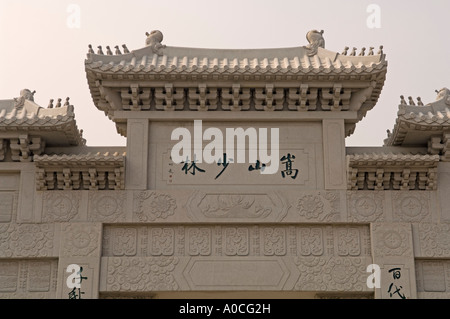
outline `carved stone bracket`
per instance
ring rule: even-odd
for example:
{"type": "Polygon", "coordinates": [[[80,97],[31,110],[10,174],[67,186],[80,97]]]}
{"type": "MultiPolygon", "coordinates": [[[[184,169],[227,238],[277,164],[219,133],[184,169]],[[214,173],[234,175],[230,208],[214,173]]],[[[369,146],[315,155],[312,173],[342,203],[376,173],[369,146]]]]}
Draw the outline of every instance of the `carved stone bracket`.
{"type": "Polygon", "coordinates": [[[152,92],[150,88],[140,88],[138,84],[132,84],[129,89],[122,89],[121,91],[122,105],[125,110],[131,110],[135,111],[146,110],[150,109],[150,104],[152,96],[152,92]]]}
{"type": "Polygon", "coordinates": [[[194,89],[190,88],[188,94],[189,106],[191,110],[205,111],[217,108],[218,95],[217,88],[210,88],[205,84],[199,84],[198,89],[194,89]]]}
{"type": "MultiPolygon", "coordinates": [[[[33,156],[42,154],[45,148],[45,141],[40,137],[30,137],[27,135],[19,135],[18,138],[11,138],[9,141],[11,152],[11,158],[13,161],[28,162],[33,161],[33,156]]],[[[0,160],[3,160],[5,155],[6,149],[6,139],[2,139],[0,143],[0,160]]]]}
{"type": "Polygon", "coordinates": [[[124,189],[125,185],[124,180],[124,156],[119,154],[112,154],[106,153],[102,155],[98,154],[94,155],[89,154],[69,156],[44,156],[36,158],[36,186],[38,191],[47,190],[117,190],[124,189]]]}
{"type": "Polygon", "coordinates": [[[222,89],[222,109],[227,110],[236,111],[247,110],[249,109],[251,93],[250,95],[250,89],[246,88],[241,88],[241,84],[234,84],[230,89],[222,89]]]}
{"type": "Polygon", "coordinates": [[[174,88],[173,84],[166,84],[164,88],[155,88],[155,97],[156,109],[161,110],[169,111],[176,110],[184,108],[184,90],[181,88],[177,88],[179,89],[174,88]]]}
{"type": "Polygon", "coordinates": [[[289,109],[303,111],[316,110],[317,106],[318,90],[317,88],[310,88],[308,84],[301,84],[300,88],[290,88],[288,95],[288,101],[289,109]]]}
{"type": "Polygon", "coordinates": [[[437,165],[439,161],[439,155],[433,155],[373,154],[356,154],[347,156],[348,168],[348,189],[353,190],[369,189],[370,190],[435,190],[437,187],[437,165]]]}
{"type": "Polygon", "coordinates": [[[441,135],[433,136],[429,139],[428,144],[428,153],[434,155],[440,155],[440,160],[445,162],[449,162],[450,160],[450,133],[444,133],[441,135]]]}

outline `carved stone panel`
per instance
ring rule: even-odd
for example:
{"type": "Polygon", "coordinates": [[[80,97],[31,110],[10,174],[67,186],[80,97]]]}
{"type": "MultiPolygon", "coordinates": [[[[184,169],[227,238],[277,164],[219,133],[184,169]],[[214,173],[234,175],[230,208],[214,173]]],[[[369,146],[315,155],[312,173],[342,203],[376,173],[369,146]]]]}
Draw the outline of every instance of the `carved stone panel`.
{"type": "Polygon", "coordinates": [[[151,255],[156,256],[170,256],[174,254],[174,240],[175,230],[172,228],[163,228],[152,227],[150,230],[150,247],[151,255]]]}
{"type": "Polygon", "coordinates": [[[115,257],[111,258],[102,258],[102,264],[106,263],[106,270],[107,268],[105,291],[170,291],[179,290],[179,285],[174,276],[174,271],[179,261],[177,257],[115,257]]]}
{"type": "Polygon", "coordinates": [[[55,298],[57,274],[57,260],[39,260],[31,259],[29,260],[0,261],[0,299],[5,298],[27,298],[25,299],[31,298],[35,299],[44,298],[55,298]]]}
{"type": "Polygon", "coordinates": [[[0,257],[50,257],[55,255],[53,251],[54,227],[53,225],[45,224],[0,224],[0,257]]]}
{"type": "Polygon", "coordinates": [[[412,245],[412,232],[410,224],[398,223],[373,223],[371,226],[374,251],[374,255],[379,256],[413,256],[412,245]]]}
{"type": "Polygon", "coordinates": [[[393,215],[394,221],[415,222],[431,221],[430,196],[430,192],[416,191],[409,191],[407,192],[400,191],[396,192],[392,192],[393,211],[393,215]]]}
{"type": "Polygon", "coordinates": [[[249,229],[246,227],[225,227],[224,230],[224,236],[225,254],[229,256],[245,256],[249,254],[249,229]]]}
{"type": "Polygon", "coordinates": [[[446,258],[450,257],[450,224],[446,223],[435,224],[431,223],[421,223],[418,225],[419,233],[419,237],[420,255],[417,257],[431,257],[446,258]]]}
{"type": "Polygon", "coordinates": [[[143,191],[134,193],[134,198],[133,219],[144,222],[151,222],[151,221],[167,219],[169,216],[173,215],[177,206],[176,201],[171,195],[163,193],[148,191],[143,191]]]}
{"type": "Polygon", "coordinates": [[[81,256],[85,257],[90,256],[100,256],[101,238],[101,225],[93,223],[65,223],[61,225],[61,231],[60,256],[66,256],[70,257],[75,256],[81,256]]]}
{"type": "Polygon", "coordinates": [[[111,191],[107,192],[97,191],[90,191],[89,194],[89,221],[110,222],[116,222],[125,221],[125,213],[124,208],[126,205],[126,192],[122,191],[111,191]]]}
{"type": "Polygon", "coordinates": [[[295,262],[300,272],[300,276],[296,284],[294,289],[298,291],[370,291],[366,284],[367,276],[366,269],[368,264],[372,263],[371,258],[355,258],[351,257],[347,258],[339,257],[296,257],[295,262]]]}
{"type": "Polygon", "coordinates": [[[209,256],[211,253],[211,244],[212,232],[211,228],[207,227],[187,227],[188,249],[188,254],[192,256],[209,256]]]}
{"type": "Polygon", "coordinates": [[[47,191],[43,193],[43,222],[67,222],[72,220],[76,218],[78,214],[81,197],[80,192],[72,191],[47,191]]]}
{"type": "Polygon", "coordinates": [[[236,193],[232,194],[228,193],[222,193],[218,194],[206,193],[196,191],[190,197],[186,205],[189,215],[194,221],[207,220],[212,221],[235,220],[261,220],[280,221],[287,213],[287,205],[283,198],[278,193],[273,192],[262,194],[246,194],[244,195],[236,193]]]}
{"type": "Polygon", "coordinates": [[[380,222],[385,221],[385,199],[384,192],[374,191],[347,191],[348,207],[348,218],[349,222],[380,222]]]}
{"type": "Polygon", "coordinates": [[[269,256],[274,256],[272,255],[280,256],[284,256],[286,253],[286,227],[265,227],[261,229],[264,242],[263,244],[264,250],[264,255],[269,256]]]}
{"type": "Polygon", "coordinates": [[[340,196],[338,192],[319,192],[301,196],[295,203],[295,208],[300,218],[300,220],[310,222],[314,221],[327,222],[334,222],[340,220],[340,196]]]}

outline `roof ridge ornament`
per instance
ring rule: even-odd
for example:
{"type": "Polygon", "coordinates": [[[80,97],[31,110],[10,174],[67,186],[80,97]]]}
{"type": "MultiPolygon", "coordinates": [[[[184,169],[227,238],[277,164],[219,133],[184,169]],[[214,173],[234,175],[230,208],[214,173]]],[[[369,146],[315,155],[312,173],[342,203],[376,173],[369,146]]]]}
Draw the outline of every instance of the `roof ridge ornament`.
{"type": "Polygon", "coordinates": [[[324,31],[322,29],[320,32],[316,30],[312,30],[307,33],[306,38],[307,39],[309,43],[306,47],[307,51],[308,51],[307,55],[311,57],[312,56],[316,55],[319,47],[324,48],[325,48],[325,41],[323,37],[323,35],[324,31]]]}
{"type": "Polygon", "coordinates": [[[162,50],[166,48],[167,47],[160,42],[162,42],[164,37],[163,36],[162,32],[158,30],[154,30],[150,32],[151,33],[146,32],[147,39],[146,40],[146,46],[151,47],[153,53],[157,54],[159,56],[163,55],[162,50]]]}
{"type": "Polygon", "coordinates": [[[439,90],[435,90],[435,91],[437,94],[436,101],[443,100],[445,100],[444,101],[446,105],[450,105],[450,91],[449,89],[444,87],[445,88],[443,88],[439,90]]]}
{"type": "Polygon", "coordinates": [[[34,94],[37,92],[35,91],[32,92],[28,89],[24,89],[20,91],[20,97],[16,98],[14,98],[14,107],[16,108],[20,108],[24,106],[25,100],[28,100],[34,102],[34,94]]]}

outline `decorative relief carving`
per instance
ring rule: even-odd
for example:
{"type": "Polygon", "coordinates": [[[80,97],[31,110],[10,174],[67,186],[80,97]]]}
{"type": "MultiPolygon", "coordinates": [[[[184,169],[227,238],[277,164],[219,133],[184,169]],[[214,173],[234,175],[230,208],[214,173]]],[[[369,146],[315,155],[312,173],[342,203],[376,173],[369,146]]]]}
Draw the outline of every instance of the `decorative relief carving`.
{"type": "Polygon", "coordinates": [[[363,258],[345,258],[333,257],[329,258],[319,257],[296,257],[295,262],[300,272],[300,276],[298,281],[295,286],[295,290],[300,291],[368,291],[366,283],[367,277],[366,268],[369,261],[363,258]]]}
{"type": "Polygon", "coordinates": [[[123,258],[116,257],[107,259],[107,280],[106,291],[170,291],[179,290],[179,286],[175,279],[173,273],[178,262],[178,258],[174,257],[146,257],[148,258],[126,257],[123,258]]]}
{"type": "Polygon", "coordinates": [[[174,226],[157,227],[153,226],[111,226],[104,226],[103,237],[103,256],[196,256],[371,256],[371,248],[369,228],[361,225],[345,226],[299,226],[277,225],[251,226],[174,226]]]}
{"type": "Polygon", "coordinates": [[[228,227],[224,229],[225,243],[225,254],[229,256],[245,256],[249,254],[249,229],[245,227],[228,227]]]}
{"type": "Polygon", "coordinates": [[[338,246],[338,256],[359,256],[361,253],[361,247],[359,230],[356,228],[347,227],[345,228],[337,228],[338,246]]]}
{"type": "Polygon", "coordinates": [[[92,221],[110,222],[125,221],[125,213],[123,207],[126,200],[126,192],[118,191],[110,192],[104,193],[106,192],[96,192],[92,191],[94,192],[89,192],[89,220],[92,221]]]}
{"type": "Polygon", "coordinates": [[[174,254],[174,234],[175,232],[173,228],[150,228],[151,240],[150,238],[151,246],[151,255],[156,256],[170,256],[174,254]]]}
{"type": "Polygon", "coordinates": [[[62,191],[50,192],[46,191],[43,195],[43,220],[46,222],[67,222],[77,217],[79,205],[81,198],[81,194],[78,192],[68,192],[62,191]]]}
{"type": "Polygon", "coordinates": [[[211,229],[206,227],[191,227],[187,229],[189,242],[188,240],[189,249],[188,249],[189,255],[194,256],[209,256],[211,253],[211,229]]]}
{"type": "Polygon", "coordinates": [[[167,194],[158,193],[149,191],[143,191],[134,194],[134,209],[133,211],[138,220],[145,222],[150,221],[154,221],[158,219],[165,219],[170,216],[173,215],[177,206],[176,201],[173,197],[167,194]]]}
{"type": "Polygon", "coordinates": [[[417,191],[412,191],[408,192],[392,192],[393,210],[393,216],[395,221],[417,222],[420,221],[431,221],[430,206],[430,196],[429,192],[417,191]]]}
{"type": "Polygon", "coordinates": [[[410,224],[398,224],[376,223],[372,223],[372,229],[375,246],[375,255],[382,256],[412,256],[412,251],[411,228],[410,224]]]}
{"type": "Polygon", "coordinates": [[[99,225],[95,224],[81,223],[67,223],[61,225],[62,241],[61,246],[62,244],[60,256],[95,256],[100,248],[100,229],[99,225]]]}
{"type": "Polygon", "coordinates": [[[14,261],[0,261],[0,298],[35,298],[55,297],[57,276],[57,260],[16,260],[14,261]]]}
{"type": "Polygon", "coordinates": [[[331,192],[319,192],[316,194],[311,194],[305,195],[298,199],[296,206],[298,212],[300,216],[309,221],[311,220],[324,221],[330,221],[328,222],[337,221],[340,219],[340,198],[339,193],[331,192]]]}
{"type": "Polygon", "coordinates": [[[135,256],[137,248],[137,232],[136,228],[126,227],[111,228],[112,234],[112,254],[115,256],[135,256]]]}
{"type": "Polygon", "coordinates": [[[247,195],[235,194],[207,194],[196,190],[190,197],[186,204],[190,217],[194,220],[202,220],[206,218],[215,220],[230,219],[255,219],[264,220],[270,219],[276,221],[281,220],[287,213],[287,205],[281,196],[274,192],[263,194],[251,194],[247,195]]]}
{"type": "Polygon", "coordinates": [[[281,227],[275,227],[271,228],[267,227],[262,229],[262,235],[264,239],[263,244],[264,242],[264,255],[268,256],[272,256],[274,255],[278,256],[282,256],[286,254],[286,229],[281,227]]]}
{"type": "Polygon", "coordinates": [[[16,212],[17,198],[17,193],[15,192],[0,192],[0,223],[6,223],[11,222],[16,212]]]}
{"type": "Polygon", "coordinates": [[[305,227],[300,228],[299,240],[300,254],[303,256],[319,256],[323,255],[324,251],[323,229],[320,227],[313,227],[309,228],[305,227]]]}
{"type": "Polygon", "coordinates": [[[385,219],[384,213],[385,201],[384,192],[372,191],[348,191],[347,194],[348,201],[349,221],[354,222],[365,222],[384,221],[385,219]]]}
{"type": "Polygon", "coordinates": [[[450,224],[442,223],[438,224],[426,223],[420,223],[418,227],[419,227],[419,241],[421,256],[432,257],[450,257],[450,224]]]}
{"type": "Polygon", "coordinates": [[[53,225],[43,224],[5,224],[0,226],[0,257],[46,257],[53,256],[53,240],[54,234],[53,225]]]}

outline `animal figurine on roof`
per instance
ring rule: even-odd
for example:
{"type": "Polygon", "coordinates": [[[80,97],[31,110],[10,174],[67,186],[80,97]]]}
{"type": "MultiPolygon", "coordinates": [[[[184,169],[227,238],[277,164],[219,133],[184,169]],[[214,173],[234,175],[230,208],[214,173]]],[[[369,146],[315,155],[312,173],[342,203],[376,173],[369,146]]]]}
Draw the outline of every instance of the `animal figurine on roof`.
{"type": "Polygon", "coordinates": [[[163,55],[162,50],[163,49],[167,47],[161,43],[163,40],[163,36],[162,32],[158,30],[155,30],[150,32],[151,33],[146,32],[147,39],[146,40],[146,46],[151,47],[152,51],[156,54],[160,56],[161,55],[163,55]]]}
{"type": "Polygon", "coordinates": [[[316,30],[312,30],[307,33],[306,37],[309,43],[306,47],[307,51],[308,51],[307,56],[312,56],[316,55],[319,47],[321,48],[325,48],[325,41],[323,37],[323,35],[324,31],[322,29],[320,32],[316,30]]]}

